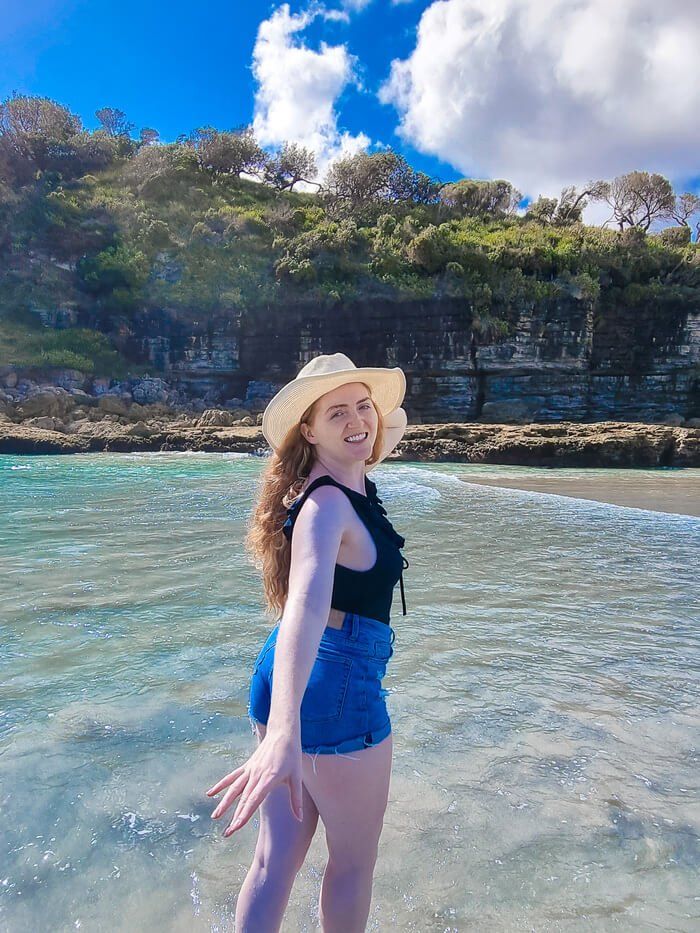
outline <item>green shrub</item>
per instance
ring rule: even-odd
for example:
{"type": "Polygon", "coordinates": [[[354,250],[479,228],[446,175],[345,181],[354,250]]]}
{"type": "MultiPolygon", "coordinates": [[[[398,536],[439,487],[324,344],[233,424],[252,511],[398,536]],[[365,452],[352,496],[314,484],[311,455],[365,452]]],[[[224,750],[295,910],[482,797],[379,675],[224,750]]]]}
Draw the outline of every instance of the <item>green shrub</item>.
{"type": "Polygon", "coordinates": [[[662,230],[657,234],[654,235],[666,246],[671,247],[679,247],[688,245],[691,241],[691,230],[689,226],[684,225],[680,226],[669,227],[662,230]]]}
{"type": "Polygon", "coordinates": [[[447,225],[436,226],[430,225],[414,237],[407,247],[407,256],[412,263],[429,273],[433,273],[443,270],[454,254],[454,250],[447,225]]]}

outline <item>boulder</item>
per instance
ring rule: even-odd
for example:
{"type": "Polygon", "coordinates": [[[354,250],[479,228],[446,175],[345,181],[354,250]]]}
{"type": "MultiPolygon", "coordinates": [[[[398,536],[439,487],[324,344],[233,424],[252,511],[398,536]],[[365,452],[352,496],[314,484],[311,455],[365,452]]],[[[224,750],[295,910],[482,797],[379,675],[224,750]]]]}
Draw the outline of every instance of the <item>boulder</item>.
{"type": "Polygon", "coordinates": [[[136,401],[132,406],[129,413],[132,418],[139,416],[136,420],[142,420],[149,421],[158,418],[172,417],[175,415],[168,406],[162,403],[151,403],[144,405],[137,405],[136,401]]]}
{"type": "Polygon", "coordinates": [[[15,407],[17,416],[22,420],[34,417],[46,416],[59,418],[64,421],[69,412],[75,407],[76,403],[71,394],[60,388],[52,387],[42,387],[17,402],[15,407]]]}
{"type": "Polygon", "coordinates": [[[156,432],[151,427],[143,421],[138,421],[138,422],[129,426],[125,429],[124,433],[131,436],[151,437],[156,432]]]}
{"type": "Polygon", "coordinates": [[[100,396],[108,392],[110,388],[112,380],[107,378],[95,378],[92,383],[92,391],[96,396],[100,396]]]}
{"type": "Polygon", "coordinates": [[[166,403],[168,396],[169,386],[165,381],[159,378],[145,378],[132,382],[131,393],[134,401],[142,405],[149,405],[157,403],[166,403]]]}
{"type": "Polygon", "coordinates": [[[65,427],[65,433],[70,434],[75,434],[86,433],[84,429],[86,425],[89,428],[92,423],[88,418],[84,417],[70,422],[65,427]]]}
{"type": "Polygon", "coordinates": [[[679,426],[684,425],[685,421],[683,416],[676,412],[671,412],[662,419],[659,423],[666,425],[679,426]]]}
{"type": "Polygon", "coordinates": [[[198,427],[217,426],[231,426],[234,422],[234,418],[231,412],[221,409],[207,409],[202,413],[197,422],[198,427]]]}
{"type": "Polygon", "coordinates": [[[39,428],[45,430],[59,431],[62,433],[66,433],[66,425],[58,418],[50,416],[41,416],[23,420],[23,424],[39,428]]]}
{"type": "Polygon", "coordinates": [[[86,375],[82,371],[74,369],[65,369],[57,372],[53,378],[55,384],[70,391],[76,389],[81,390],[86,382],[86,375]]]}
{"type": "Polygon", "coordinates": [[[76,403],[84,407],[95,407],[98,405],[99,399],[94,396],[89,394],[83,390],[78,388],[69,390],[76,403]]]}
{"type": "Polygon", "coordinates": [[[15,410],[14,405],[10,396],[4,395],[4,392],[0,398],[0,412],[6,415],[12,420],[13,415],[15,414],[15,410]]]}
{"type": "Polygon", "coordinates": [[[119,395],[108,393],[101,396],[98,401],[98,408],[103,412],[123,416],[129,415],[129,404],[131,397],[126,393],[119,395]]]}
{"type": "Polygon", "coordinates": [[[235,420],[242,419],[247,417],[254,418],[254,414],[251,410],[244,408],[237,408],[230,411],[235,420]]]}
{"type": "Polygon", "coordinates": [[[124,430],[121,425],[112,422],[108,420],[103,420],[99,422],[87,421],[73,423],[74,429],[77,425],[77,429],[69,433],[86,434],[93,437],[111,438],[124,435],[124,430]]]}

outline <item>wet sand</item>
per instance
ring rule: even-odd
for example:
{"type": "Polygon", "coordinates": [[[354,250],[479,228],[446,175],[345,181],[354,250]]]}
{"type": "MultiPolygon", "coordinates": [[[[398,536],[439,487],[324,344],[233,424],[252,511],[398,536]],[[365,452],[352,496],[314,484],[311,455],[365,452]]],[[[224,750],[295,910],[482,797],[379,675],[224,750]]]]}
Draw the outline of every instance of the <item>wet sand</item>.
{"type": "Polygon", "coordinates": [[[641,475],[631,469],[622,477],[593,476],[587,478],[580,475],[570,476],[555,474],[551,476],[500,478],[472,473],[460,475],[460,479],[470,483],[539,492],[584,499],[616,505],[700,517],[700,470],[685,471],[652,475],[646,473],[641,475]]]}

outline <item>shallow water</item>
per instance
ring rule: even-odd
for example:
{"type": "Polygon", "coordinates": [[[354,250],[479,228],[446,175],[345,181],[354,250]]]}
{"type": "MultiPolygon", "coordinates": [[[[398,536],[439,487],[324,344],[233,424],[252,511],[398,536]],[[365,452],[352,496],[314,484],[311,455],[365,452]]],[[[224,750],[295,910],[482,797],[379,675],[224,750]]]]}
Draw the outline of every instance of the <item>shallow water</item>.
{"type": "MultiPolygon", "coordinates": [[[[697,930],[700,919],[699,689],[700,519],[462,482],[458,477],[486,470],[462,464],[389,464],[371,473],[396,529],[407,537],[406,617],[396,587],[392,625],[398,634],[384,683],[394,731],[394,764],[368,931],[697,930]]],[[[3,929],[232,930],[236,897],[254,850],[258,817],[228,840],[204,790],[247,758],[255,746],[245,711],[252,664],[273,620],[263,613],[260,584],[240,545],[262,461],[234,454],[99,454],[0,458],[0,666],[0,787],[3,831],[0,852],[0,925],[3,929]]],[[[314,930],[326,847],[320,826],[290,899],[283,931],[314,930]]],[[[492,476],[523,475],[523,468],[488,467],[492,476]]],[[[611,480],[624,471],[596,470],[611,480]]]]}

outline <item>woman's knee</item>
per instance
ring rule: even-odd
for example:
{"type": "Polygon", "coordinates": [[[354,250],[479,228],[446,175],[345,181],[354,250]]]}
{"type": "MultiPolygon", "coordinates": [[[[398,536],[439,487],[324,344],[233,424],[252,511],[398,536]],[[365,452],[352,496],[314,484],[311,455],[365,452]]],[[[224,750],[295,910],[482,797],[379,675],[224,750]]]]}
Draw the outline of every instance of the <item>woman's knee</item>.
{"type": "Polygon", "coordinates": [[[361,834],[354,834],[351,830],[343,831],[336,828],[333,832],[326,831],[326,839],[328,854],[328,864],[335,873],[355,873],[360,875],[364,872],[373,870],[377,860],[379,847],[379,838],[383,827],[379,826],[369,829],[365,828],[361,834]]]}

